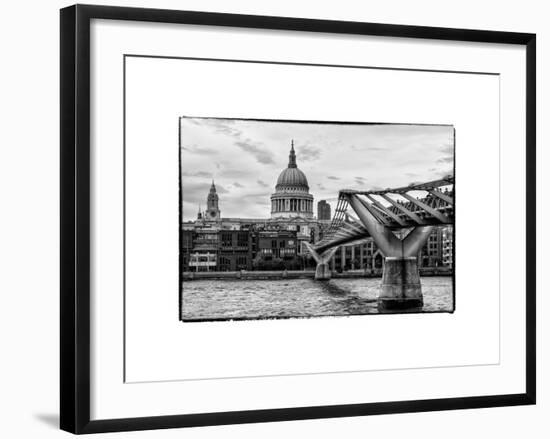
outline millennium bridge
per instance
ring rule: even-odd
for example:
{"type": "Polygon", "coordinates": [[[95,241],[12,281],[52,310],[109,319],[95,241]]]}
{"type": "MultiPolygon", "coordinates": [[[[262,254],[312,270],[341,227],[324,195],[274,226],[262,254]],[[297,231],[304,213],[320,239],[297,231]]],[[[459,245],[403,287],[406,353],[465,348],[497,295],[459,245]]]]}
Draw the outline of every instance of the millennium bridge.
{"type": "Polygon", "coordinates": [[[418,254],[436,225],[454,224],[454,177],[450,176],[438,180],[390,189],[368,191],[344,190],[339,191],[337,204],[332,221],[320,241],[314,244],[305,244],[317,264],[315,275],[316,280],[328,280],[331,276],[329,262],[339,246],[363,240],[371,236],[384,257],[382,281],[378,299],[378,308],[383,309],[402,309],[423,307],[423,299],[417,259],[418,254]],[[356,216],[349,212],[350,208],[356,216]]]}

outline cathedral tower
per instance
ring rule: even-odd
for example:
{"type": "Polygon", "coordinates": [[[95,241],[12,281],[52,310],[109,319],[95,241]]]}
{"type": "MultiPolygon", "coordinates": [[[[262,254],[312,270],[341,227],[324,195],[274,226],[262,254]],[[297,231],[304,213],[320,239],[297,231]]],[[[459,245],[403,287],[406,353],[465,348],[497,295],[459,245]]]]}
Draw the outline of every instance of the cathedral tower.
{"type": "Polygon", "coordinates": [[[209,193],[207,197],[207,211],[206,209],[205,219],[209,221],[219,221],[221,218],[221,213],[219,209],[219,204],[218,206],[219,199],[214,182],[213,180],[211,185],[209,193]]]}

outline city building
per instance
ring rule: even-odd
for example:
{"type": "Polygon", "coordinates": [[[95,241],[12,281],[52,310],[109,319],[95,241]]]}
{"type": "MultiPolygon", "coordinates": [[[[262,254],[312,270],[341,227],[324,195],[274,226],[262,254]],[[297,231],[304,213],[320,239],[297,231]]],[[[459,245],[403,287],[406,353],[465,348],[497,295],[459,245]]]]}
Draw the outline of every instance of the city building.
{"type": "Polygon", "coordinates": [[[331,208],[329,203],[326,200],[322,200],[318,202],[317,207],[317,218],[320,220],[330,220],[331,218],[331,208]]]}
{"type": "Polygon", "coordinates": [[[249,270],[252,268],[252,250],[251,231],[249,227],[243,227],[238,230],[228,229],[221,229],[219,232],[220,240],[219,247],[219,271],[226,271],[249,270]]]}
{"type": "Polygon", "coordinates": [[[453,226],[448,226],[443,228],[442,229],[441,237],[442,243],[441,241],[442,251],[441,255],[442,259],[442,264],[446,267],[453,267],[453,226]]]}
{"type": "Polygon", "coordinates": [[[256,245],[254,255],[254,268],[261,269],[281,269],[286,268],[291,261],[294,265],[293,269],[298,269],[303,268],[297,259],[298,253],[298,247],[297,232],[295,231],[271,227],[267,227],[256,231],[254,239],[256,245]]]}
{"type": "MultiPolygon", "coordinates": [[[[317,217],[313,216],[314,196],[310,194],[307,177],[298,167],[294,143],[291,142],[288,165],[278,176],[275,186],[275,191],[271,196],[271,216],[267,218],[229,218],[221,216],[220,200],[213,180],[207,196],[205,211],[201,211],[200,205],[196,221],[182,223],[180,239],[181,252],[180,257],[183,271],[219,271],[299,269],[315,268],[315,264],[304,243],[314,243],[321,239],[331,220],[331,205],[324,199],[317,204],[317,217]]],[[[373,273],[381,273],[385,259],[373,240],[369,237],[354,243],[342,246],[336,251],[330,262],[331,269],[336,272],[362,270],[373,273]]],[[[435,227],[419,255],[419,267],[424,268],[453,268],[453,226],[435,227]]],[[[398,234],[404,236],[409,230],[401,230],[398,234]]]]}

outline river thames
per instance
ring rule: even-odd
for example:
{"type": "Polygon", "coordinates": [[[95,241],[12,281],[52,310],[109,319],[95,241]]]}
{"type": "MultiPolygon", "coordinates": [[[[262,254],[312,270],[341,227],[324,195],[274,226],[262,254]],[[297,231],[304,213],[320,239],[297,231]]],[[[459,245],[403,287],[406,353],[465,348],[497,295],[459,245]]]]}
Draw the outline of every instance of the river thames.
{"type": "MultiPolygon", "coordinates": [[[[227,279],[197,280],[183,282],[181,298],[181,320],[186,321],[262,319],[271,318],[359,315],[380,313],[377,307],[377,298],[381,282],[380,278],[342,278],[325,281],[317,281],[307,278],[305,279],[248,280],[227,279]]],[[[452,312],[454,308],[452,276],[421,277],[424,306],[415,312],[452,312]]]]}

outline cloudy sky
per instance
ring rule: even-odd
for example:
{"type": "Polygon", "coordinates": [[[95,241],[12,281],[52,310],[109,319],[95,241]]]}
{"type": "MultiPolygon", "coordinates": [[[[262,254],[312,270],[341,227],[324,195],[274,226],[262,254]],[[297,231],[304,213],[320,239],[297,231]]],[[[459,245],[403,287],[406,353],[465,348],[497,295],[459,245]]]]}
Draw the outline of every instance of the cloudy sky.
{"type": "Polygon", "coordinates": [[[270,214],[270,196],[273,192],[278,175],[287,166],[291,140],[294,140],[298,167],[306,174],[315,204],[325,198],[334,208],[339,189],[372,189],[403,186],[415,182],[429,181],[452,173],[454,135],[452,126],[373,124],[360,125],[275,122],[181,117],[181,165],[183,192],[183,217],[184,221],[196,219],[199,203],[204,211],[211,180],[215,179],[222,217],[268,218],[270,214]]]}

